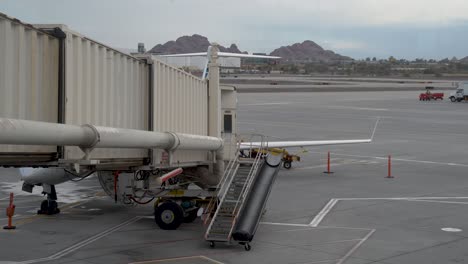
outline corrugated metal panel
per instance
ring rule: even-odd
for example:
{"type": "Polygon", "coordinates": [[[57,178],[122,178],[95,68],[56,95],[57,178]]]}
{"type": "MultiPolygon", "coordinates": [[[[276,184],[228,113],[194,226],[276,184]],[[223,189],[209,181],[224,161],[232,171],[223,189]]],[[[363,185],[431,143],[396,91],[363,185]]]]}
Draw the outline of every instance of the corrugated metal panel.
{"type": "MultiPolygon", "coordinates": [[[[208,95],[206,82],[194,76],[166,64],[153,57],[154,85],[154,131],[168,131],[201,135],[208,135],[208,95]]],[[[182,163],[186,162],[201,161],[205,161],[209,158],[205,151],[178,151],[174,154],[173,161],[182,163]]],[[[159,164],[164,157],[159,150],[155,156],[155,163],[159,164]]]]}
{"type": "MultiPolygon", "coordinates": [[[[62,27],[67,34],[66,43],[66,123],[79,125],[88,123],[94,125],[143,130],[148,130],[148,122],[149,68],[145,62],[117,51],[62,27]]],[[[91,154],[91,159],[143,158],[148,156],[148,151],[140,149],[96,149],[91,154]]],[[[66,147],[66,159],[74,159],[83,157],[83,152],[76,147],[66,147]]]]}
{"type": "MultiPolygon", "coordinates": [[[[0,13],[0,116],[4,117],[49,122],[57,122],[58,92],[58,63],[59,41],[55,38],[38,29],[6,16],[0,13]]],[[[57,151],[55,146],[18,146],[0,145],[0,152],[53,153],[57,151]]]]}

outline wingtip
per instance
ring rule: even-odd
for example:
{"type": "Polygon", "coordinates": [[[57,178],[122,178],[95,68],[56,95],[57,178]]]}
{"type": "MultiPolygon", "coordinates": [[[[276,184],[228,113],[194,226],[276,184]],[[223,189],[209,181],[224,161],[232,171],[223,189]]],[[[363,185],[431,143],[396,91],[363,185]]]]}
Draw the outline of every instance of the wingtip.
{"type": "Polygon", "coordinates": [[[374,126],[374,127],[370,140],[370,142],[372,142],[374,138],[374,136],[376,132],[379,122],[381,118],[382,117],[378,117],[374,126]]]}

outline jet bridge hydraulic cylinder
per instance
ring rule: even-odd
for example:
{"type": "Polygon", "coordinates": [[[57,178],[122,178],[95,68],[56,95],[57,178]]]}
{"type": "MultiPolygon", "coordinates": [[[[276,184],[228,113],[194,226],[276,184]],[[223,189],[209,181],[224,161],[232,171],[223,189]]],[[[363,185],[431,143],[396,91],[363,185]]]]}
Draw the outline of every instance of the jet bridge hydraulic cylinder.
{"type": "Polygon", "coordinates": [[[186,134],[171,132],[158,132],[95,126],[87,124],[82,126],[41,122],[35,121],[0,118],[0,144],[27,145],[46,145],[69,146],[78,146],[83,149],[104,148],[145,148],[143,149],[158,148],[173,151],[178,149],[187,150],[197,150],[216,151],[221,149],[223,145],[223,141],[221,138],[197,135],[186,134]]]}

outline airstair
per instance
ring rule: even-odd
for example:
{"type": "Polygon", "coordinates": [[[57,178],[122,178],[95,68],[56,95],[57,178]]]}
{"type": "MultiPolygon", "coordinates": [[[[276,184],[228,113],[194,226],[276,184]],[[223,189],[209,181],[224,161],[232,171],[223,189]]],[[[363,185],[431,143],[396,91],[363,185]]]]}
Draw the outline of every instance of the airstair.
{"type": "Polygon", "coordinates": [[[245,204],[246,199],[251,189],[252,184],[259,169],[264,161],[262,155],[263,146],[259,146],[256,156],[251,159],[239,160],[239,149],[234,157],[228,164],[226,168],[222,179],[218,187],[218,196],[212,200],[207,209],[208,214],[204,222],[210,222],[205,234],[205,239],[210,242],[210,246],[214,248],[215,242],[230,242],[232,233],[239,215],[245,204]]]}

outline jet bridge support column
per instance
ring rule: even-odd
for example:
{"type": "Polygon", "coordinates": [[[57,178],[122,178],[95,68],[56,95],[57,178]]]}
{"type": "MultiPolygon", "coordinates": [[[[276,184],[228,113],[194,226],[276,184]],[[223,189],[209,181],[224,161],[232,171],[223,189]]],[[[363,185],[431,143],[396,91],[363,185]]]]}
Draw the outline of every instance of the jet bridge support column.
{"type": "MultiPolygon", "coordinates": [[[[208,99],[208,136],[220,138],[221,136],[221,93],[219,80],[220,76],[219,71],[220,70],[218,62],[217,63],[219,49],[217,44],[213,44],[209,56],[209,61],[208,68],[209,66],[208,99]]],[[[215,163],[213,167],[213,175],[217,178],[215,182],[219,182],[223,174],[224,170],[224,159],[222,150],[217,150],[215,156],[215,163]]]]}

